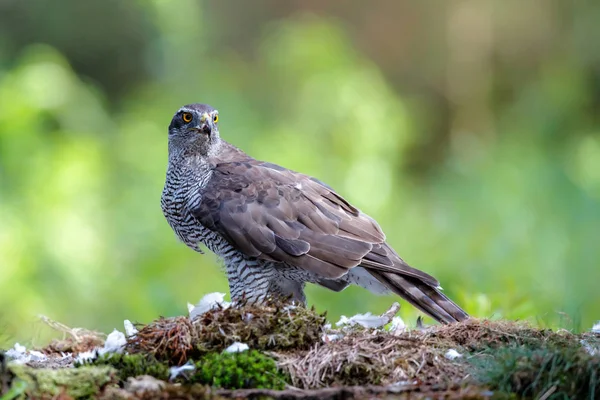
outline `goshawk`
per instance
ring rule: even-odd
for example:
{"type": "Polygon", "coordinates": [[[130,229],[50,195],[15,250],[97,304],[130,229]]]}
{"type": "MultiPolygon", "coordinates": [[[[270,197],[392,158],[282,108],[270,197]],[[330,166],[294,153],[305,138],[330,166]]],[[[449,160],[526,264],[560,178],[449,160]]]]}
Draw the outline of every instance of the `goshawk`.
{"type": "Polygon", "coordinates": [[[206,104],[190,104],[179,109],[170,123],[168,140],[169,154],[165,185],[161,200],[162,210],[168,222],[179,238],[189,247],[201,253],[199,244],[203,244],[224,260],[232,301],[260,302],[273,294],[286,296],[300,302],[305,302],[304,288],[306,281],[339,292],[352,283],[379,294],[393,292],[438,321],[448,323],[466,319],[468,315],[440,291],[439,282],[433,277],[408,265],[390,246],[377,222],[353,206],[330,187],[319,180],[272,163],[255,160],[220,137],[218,127],[219,112],[206,104]]]}

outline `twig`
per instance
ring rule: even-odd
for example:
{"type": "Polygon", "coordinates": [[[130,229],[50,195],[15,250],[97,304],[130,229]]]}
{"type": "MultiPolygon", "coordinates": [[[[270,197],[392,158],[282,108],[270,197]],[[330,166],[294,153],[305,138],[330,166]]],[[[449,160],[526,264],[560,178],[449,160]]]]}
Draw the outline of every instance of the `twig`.
{"type": "Polygon", "coordinates": [[[386,318],[388,322],[387,323],[391,322],[393,318],[399,311],[401,306],[398,302],[394,302],[386,312],[381,315],[381,316],[386,318]]]}
{"type": "Polygon", "coordinates": [[[547,399],[556,391],[557,387],[558,386],[554,385],[541,396],[538,400],[545,400],[547,399]]]}
{"type": "Polygon", "coordinates": [[[71,328],[59,322],[53,320],[43,315],[39,315],[40,320],[51,328],[57,331],[70,336],[77,342],[81,342],[84,336],[89,336],[97,338],[103,340],[107,335],[101,332],[93,331],[82,328],[71,328]]]}

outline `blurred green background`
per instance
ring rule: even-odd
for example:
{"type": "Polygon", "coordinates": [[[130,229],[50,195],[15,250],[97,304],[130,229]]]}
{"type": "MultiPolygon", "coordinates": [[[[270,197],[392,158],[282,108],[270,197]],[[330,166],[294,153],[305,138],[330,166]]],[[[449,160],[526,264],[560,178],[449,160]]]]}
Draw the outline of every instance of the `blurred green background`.
{"type": "MultiPolygon", "coordinates": [[[[226,281],[213,254],[198,255],[178,242],[161,214],[159,202],[166,169],[167,127],[174,112],[183,104],[202,101],[220,109],[221,136],[255,156],[319,177],[380,222],[390,242],[408,262],[437,276],[449,295],[477,317],[527,319],[544,326],[588,329],[600,316],[600,2],[496,1],[279,1],[59,0],[0,0],[0,329],[5,340],[31,341],[47,334],[35,317],[40,313],[70,325],[109,331],[127,319],[146,323],[158,316],[185,314],[187,304],[212,291],[227,291],[226,281]]],[[[342,314],[386,310],[394,297],[378,297],[356,287],[337,294],[311,286],[308,300],[336,320],[342,314]]],[[[401,314],[412,324],[418,313],[404,302],[401,314]]]]}

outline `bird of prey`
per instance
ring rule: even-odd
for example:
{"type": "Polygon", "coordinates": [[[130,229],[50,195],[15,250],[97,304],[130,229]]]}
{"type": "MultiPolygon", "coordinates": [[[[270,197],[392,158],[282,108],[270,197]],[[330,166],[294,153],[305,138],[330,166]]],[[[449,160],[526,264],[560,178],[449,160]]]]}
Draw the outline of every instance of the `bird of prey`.
{"type": "Polygon", "coordinates": [[[330,187],[317,179],[282,167],[273,163],[256,160],[219,137],[219,112],[209,105],[193,104],[181,107],[175,114],[168,129],[168,166],[161,204],[164,215],[177,236],[189,247],[201,253],[201,243],[224,260],[232,301],[260,302],[274,295],[280,295],[305,303],[304,287],[307,282],[323,286],[334,291],[341,291],[352,283],[379,294],[392,292],[402,297],[422,311],[442,323],[461,321],[469,317],[463,310],[442,293],[438,281],[428,274],[409,266],[390,246],[377,222],[352,205],[330,187]]]}

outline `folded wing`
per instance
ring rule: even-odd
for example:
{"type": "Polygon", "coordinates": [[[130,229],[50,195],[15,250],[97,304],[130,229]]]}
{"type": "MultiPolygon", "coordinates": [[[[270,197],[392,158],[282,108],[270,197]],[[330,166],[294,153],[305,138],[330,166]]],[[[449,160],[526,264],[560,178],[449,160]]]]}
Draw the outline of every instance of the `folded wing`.
{"type": "Polygon", "coordinates": [[[456,306],[461,312],[440,310],[410,290],[416,285],[421,286],[420,293],[432,301],[447,299],[438,289],[439,284],[435,278],[406,264],[385,241],[385,236],[378,224],[370,217],[362,213],[327,186],[314,178],[268,163],[248,159],[238,162],[219,163],[214,169],[211,177],[201,194],[202,201],[191,210],[196,219],[206,227],[218,233],[246,255],[272,261],[283,262],[311,272],[328,282],[343,277],[351,268],[361,265],[386,286],[438,320],[448,322],[467,316],[456,306]]]}

